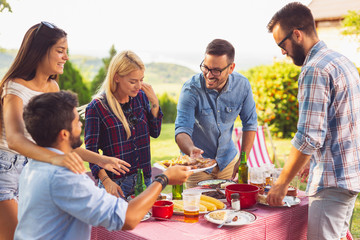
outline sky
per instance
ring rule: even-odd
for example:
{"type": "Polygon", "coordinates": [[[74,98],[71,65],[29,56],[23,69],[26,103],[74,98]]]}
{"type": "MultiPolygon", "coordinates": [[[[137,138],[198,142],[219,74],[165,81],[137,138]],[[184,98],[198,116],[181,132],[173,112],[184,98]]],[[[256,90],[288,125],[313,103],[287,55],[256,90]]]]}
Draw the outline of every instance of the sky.
{"type": "MultiPolygon", "coordinates": [[[[132,50],[146,63],[153,62],[167,62],[179,64],[189,67],[195,71],[199,71],[199,65],[202,61],[207,44],[216,38],[226,39],[234,45],[236,54],[235,59],[236,69],[243,70],[256,64],[271,64],[274,58],[282,58],[281,51],[276,45],[271,35],[265,27],[275,12],[288,3],[293,1],[283,0],[185,0],[180,1],[168,0],[72,0],[7,0],[12,9],[12,14],[5,10],[0,15],[0,47],[8,49],[18,49],[25,33],[31,26],[42,21],[48,21],[63,29],[67,32],[70,55],[80,55],[94,56],[103,58],[109,56],[109,50],[113,44],[117,51],[132,50]]],[[[304,4],[308,5],[312,0],[299,0],[304,4]]]]}

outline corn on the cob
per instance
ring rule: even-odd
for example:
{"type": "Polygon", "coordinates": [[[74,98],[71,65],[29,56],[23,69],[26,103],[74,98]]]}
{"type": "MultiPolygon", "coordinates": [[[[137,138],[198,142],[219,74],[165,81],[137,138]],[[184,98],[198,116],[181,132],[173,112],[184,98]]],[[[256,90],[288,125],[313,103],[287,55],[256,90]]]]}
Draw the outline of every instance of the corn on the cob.
{"type": "Polygon", "coordinates": [[[204,201],[211,203],[215,205],[217,209],[223,209],[224,207],[224,203],[220,201],[219,200],[209,196],[203,195],[201,195],[201,200],[204,201]]]}
{"type": "MultiPolygon", "coordinates": [[[[172,200],[174,204],[174,211],[178,211],[179,212],[184,211],[183,202],[183,200],[172,200]]],[[[200,212],[205,212],[209,210],[204,206],[205,205],[200,204],[199,209],[200,212]]]]}
{"type": "Polygon", "coordinates": [[[201,200],[200,199],[200,204],[205,206],[206,207],[208,211],[212,211],[217,209],[216,205],[207,201],[201,200]]]}

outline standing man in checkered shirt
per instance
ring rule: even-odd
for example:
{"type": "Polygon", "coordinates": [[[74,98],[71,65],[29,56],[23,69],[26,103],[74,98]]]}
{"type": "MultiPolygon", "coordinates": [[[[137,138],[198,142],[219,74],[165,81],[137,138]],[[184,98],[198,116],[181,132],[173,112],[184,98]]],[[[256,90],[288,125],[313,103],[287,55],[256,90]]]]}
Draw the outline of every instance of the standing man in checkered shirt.
{"type": "Polygon", "coordinates": [[[359,74],[355,66],[344,56],[327,48],[324,42],[319,40],[316,32],[314,20],[309,8],[299,3],[290,3],[278,11],[269,22],[268,27],[281,51],[292,59],[295,65],[302,66],[302,70],[298,80],[299,119],[296,134],[292,141],[292,148],[288,159],[279,178],[268,194],[267,201],[271,206],[278,206],[283,204],[282,200],[286,194],[289,183],[296,174],[300,171],[310,162],[309,176],[307,190],[309,196],[308,239],[334,239],[345,238],[349,222],[360,187],[360,83],[359,74]]]}

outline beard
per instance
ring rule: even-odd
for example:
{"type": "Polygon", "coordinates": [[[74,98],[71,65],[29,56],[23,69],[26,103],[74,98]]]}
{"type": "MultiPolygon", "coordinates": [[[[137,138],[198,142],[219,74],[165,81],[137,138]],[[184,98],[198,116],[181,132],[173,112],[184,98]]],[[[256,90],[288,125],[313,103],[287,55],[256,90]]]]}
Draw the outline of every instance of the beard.
{"type": "Polygon", "coordinates": [[[306,57],[304,49],[301,45],[297,44],[296,42],[292,40],[293,52],[292,56],[290,56],[292,59],[294,64],[298,66],[302,66],[304,62],[306,57]]]}
{"type": "Polygon", "coordinates": [[[81,146],[83,142],[80,137],[80,135],[77,137],[75,137],[75,136],[71,134],[70,139],[70,144],[73,149],[75,149],[81,146]]]}

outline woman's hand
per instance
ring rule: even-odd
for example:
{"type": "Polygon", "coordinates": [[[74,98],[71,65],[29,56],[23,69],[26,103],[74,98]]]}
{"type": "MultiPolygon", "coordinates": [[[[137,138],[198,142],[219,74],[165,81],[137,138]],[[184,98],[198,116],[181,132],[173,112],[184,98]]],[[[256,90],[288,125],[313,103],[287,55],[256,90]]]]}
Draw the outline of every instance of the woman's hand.
{"type": "Polygon", "coordinates": [[[156,105],[159,106],[159,102],[157,98],[156,94],[151,85],[146,83],[142,83],[141,89],[143,90],[150,102],[151,102],[152,106],[156,105]]]}
{"type": "Polygon", "coordinates": [[[109,178],[106,178],[102,183],[104,186],[107,192],[112,195],[118,198],[119,198],[121,194],[122,197],[125,197],[122,190],[120,186],[118,185],[113,181],[109,178]]]}
{"type": "Polygon", "coordinates": [[[51,163],[51,164],[65,167],[72,171],[72,172],[80,174],[84,173],[86,170],[83,161],[79,155],[75,152],[68,152],[70,153],[62,154],[61,155],[59,154],[54,156],[49,159],[51,163]]]}
{"type": "Polygon", "coordinates": [[[101,157],[97,163],[96,164],[105,169],[115,174],[120,175],[120,173],[124,174],[129,171],[130,170],[126,167],[131,167],[131,165],[125,161],[114,157],[104,156],[106,155],[101,155],[101,157]]]}

